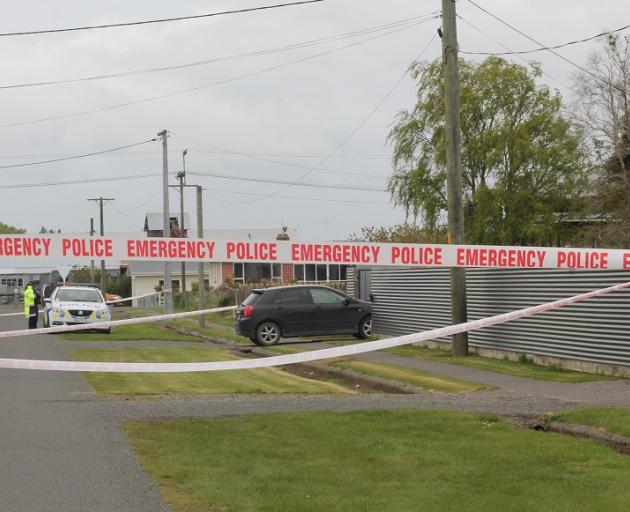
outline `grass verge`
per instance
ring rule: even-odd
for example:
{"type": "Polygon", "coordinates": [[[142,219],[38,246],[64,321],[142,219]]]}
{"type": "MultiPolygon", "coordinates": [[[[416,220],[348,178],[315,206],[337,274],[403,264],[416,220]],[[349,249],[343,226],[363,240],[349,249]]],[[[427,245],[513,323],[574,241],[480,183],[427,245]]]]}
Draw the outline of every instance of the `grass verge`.
{"type": "Polygon", "coordinates": [[[587,440],[518,429],[491,416],[447,411],[368,411],[337,413],[329,412],[274,414],[226,418],[209,421],[181,421],[158,424],[132,423],[125,430],[144,467],[160,487],[163,495],[175,512],[220,511],[309,512],[361,511],[397,512],[414,510],[486,512],[490,510],[517,511],[535,511],[604,510],[608,512],[627,511],[630,498],[630,459],[587,440]]]}
{"type": "Polygon", "coordinates": [[[489,387],[482,384],[463,380],[444,377],[415,369],[388,364],[354,360],[344,360],[331,363],[337,367],[353,370],[363,374],[382,378],[404,383],[419,388],[428,390],[455,393],[461,393],[489,389],[489,387]]]}
{"type": "Polygon", "coordinates": [[[240,344],[248,345],[252,344],[251,340],[245,337],[241,336],[235,334],[233,326],[229,328],[220,324],[206,324],[206,327],[200,328],[198,324],[198,319],[182,319],[170,322],[172,325],[188,331],[193,331],[198,332],[210,338],[222,341],[227,341],[240,344]]]}
{"type": "Polygon", "coordinates": [[[540,366],[528,361],[519,362],[500,359],[482,357],[472,354],[467,357],[453,357],[450,352],[438,349],[432,349],[414,346],[403,346],[389,349],[388,352],[407,357],[413,357],[451,364],[456,364],[494,372],[535,379],[559,382],[574,383],[602,380],[617,380],[621,378],[610,376],[578,372],[555,367],[540,366]]]}
{"type": "Polygon", "coordinates": [[[164,326],[157,323],[144,323],[140,324],[126,325],[116,327],[112,327],[110,335],[104,334],[84,332],[71,332],[59,334],[58,337],[63,340],[84,341],[128,341],[147,340],[170,341],[188,341],[197,342],[204,341],[197,337],[189,335],[183,335],[167,329],[164,326]]]}
{"type": "MultiPolygon", "coordinates": [[[[338,384],[309,379],[273,368],[250,370],[177,373],[117,373],[85,372],[84,376],[90,385],[99,393],[107,395],[189,395],[255,393],[281,393],[326,394],[353,393],[349,389],[338,384]]],[[[71,359],[80,361],[127,362],[178,362],[221,361],[235,358],[221,349],[213,348],[143,349],[126,349],[75,349],[70,352],[71,359]]]]}
{"type": "Polygon", "coordinates": [[[551,420],[572,423],[604,429],[609,432],[621,435],[626,437],[630,437],[630,409],[617,408],[611,407],[603,407],[599,408],[587,408],[570,411],[550,416],[551,420]]]}

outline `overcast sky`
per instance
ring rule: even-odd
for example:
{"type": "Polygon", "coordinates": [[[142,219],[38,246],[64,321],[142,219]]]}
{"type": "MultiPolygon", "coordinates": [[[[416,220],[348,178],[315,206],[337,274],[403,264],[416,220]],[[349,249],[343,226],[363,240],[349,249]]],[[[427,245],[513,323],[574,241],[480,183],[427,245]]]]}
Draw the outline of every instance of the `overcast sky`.
{"type": "MultiPolygon", "coordinates": [[[[384,189],[391,170],[391,149],[385,139],[397,112],[414,104],[412,81],[407,76],[368,120],[370,116],[425,46],[424,60],[440,57],[440,39],[434,36],[440,20],[434,19],[415,26],[396,25],[395,30],[375,32],[298,49],[161,72],[56,85],[0,89],[0,166],[104,150],[152,139],[161,129],[169,129],[169,165],[172,172],[181,171],[183,150],[187,148],[188,184],[203,184],[205,229],[248,228],[280,228],[282,223],[298,230],[301,240],[343,239],[367,225],[391,225],[403,221],[405,212],[392,206],[384,189]],[[32,121],[129,103],[257,72],[280,65],[277,69],[191,92],[103,111],[42,122],[32,121]],[[304,183],[340,185],[368,190],[328,189],[222,179],[191,174],[208,173],[284,181],[297,181],[311,170],[304,183]],[[362,43],[298,63],[291,62],[356,43],[362,43]],[[332,158],[320,162],[346,141],[332,158]]],[[[276,48],[380,26],[440,10],[440,0],[326,0],[321,3],[281,9],[162,24],[16,37],[0,37],[0,86],[62,80],[183,64],[276,48]]],[[[161,145],[154,142],[111,154],[37,166],[0,169],[0,221],[36,232],[43,225],[70,233],[87,232],[91,216],[98,220],[97,206],[86,199],[101,196],[117,199],[105,208],[105,228],[108,232],[141,230],[145,213],[162,211],[161,145]],[[6,189],[7,185],[95,179],[142,174],[155,175],[147,178],[112,182],[6,189]]],[[[162,1],[24,0],[18,3],[2,0],[1,32],[68,27],[191,15],[277,3],[270,0],[205,0],[181,2],[162,1]]],[[[502,0],[481,0],[477,3],[539,41],[551,45],[589,36],[630,23],[630,5],[620,0],[502,0]]],[[[485,14],[466,0],[457,2],[458,14],[512,51],[536,46],[485,14]]],[[[527,57],[541,62],[546,75],[541,80],[571,100],[570,84],[575,68],[545,51],[527,57]]],[[[459,21],[459,49],[473,51],[504,51],[501,47],[465,22],[459,21]]],[[[593,41],[559,50],[561,54],[584,66],[589,53],[602,46],[593,41]]],[[[193,189],[186,193],[187,211],[195,218],[193,189]]],[[[179,209],[177,194],[171,192],[171,209],[179,209]]]]}

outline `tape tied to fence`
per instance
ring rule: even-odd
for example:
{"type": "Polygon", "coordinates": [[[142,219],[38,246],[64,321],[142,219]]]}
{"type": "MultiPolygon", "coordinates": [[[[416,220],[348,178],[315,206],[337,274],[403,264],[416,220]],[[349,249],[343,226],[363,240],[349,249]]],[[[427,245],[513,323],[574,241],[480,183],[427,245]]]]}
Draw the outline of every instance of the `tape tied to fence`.
{"type": "MultiPolygon", "coordinates": [[[[348,356],[425,341],[488,327],[523,318],[625,289],[630,287],[630,281],[606,288],[585,293],[551,302],[481,319],[407,335],[380,340],[312,351],[255,359],[188,363],[124,363],[63,361],[12,359],[0,358],[0,368],[92,372],[155,373],[159,372],[174,373],[235,370],[263,368],[348,356]]],[[[233,309],[235,307],[227,307],[208,310],[117,321],[117,322],[138,323],[137,320],[145,321],[157,318],[163,320],[208,313],[233,309]]]]}

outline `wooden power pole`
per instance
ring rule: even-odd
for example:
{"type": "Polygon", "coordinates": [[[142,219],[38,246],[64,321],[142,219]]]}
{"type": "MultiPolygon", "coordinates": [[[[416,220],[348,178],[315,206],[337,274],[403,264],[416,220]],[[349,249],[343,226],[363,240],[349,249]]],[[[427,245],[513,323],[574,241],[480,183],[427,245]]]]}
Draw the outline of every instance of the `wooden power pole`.
{"type": "MultiPolygon", "coordinates": [[[[459,83],[457,30],[456,23],[456,0],[442,0],[442,40],[444,71],[445,109],[445,126],[447,173],[448,233],[449,244],[464,244],[464,228],[462,190],[462,178],[459,83]]],[[[454,324],[467,322],[466,285],[466,278],[465,269],[453,267],[450,271],[451,311],[451,319],[454,324]]],[[[453,335],[452,346],[453,355],[468,355],[468,341],[467,332],[453,335]]]]}
{"type": "MultiPolygon", "coordinates": [[[[101,197],[88,199],[88,201],[95,202],[99,202],[100,226],[100,236],[103,237],[104,235],[104,218],[103,207],[104,201],[114,201],[114,198],[105,198],[101,197]]],[[[101,292],[105,295],[105,264],[104,260],[100,260],[100,284],[101,292]]]]}

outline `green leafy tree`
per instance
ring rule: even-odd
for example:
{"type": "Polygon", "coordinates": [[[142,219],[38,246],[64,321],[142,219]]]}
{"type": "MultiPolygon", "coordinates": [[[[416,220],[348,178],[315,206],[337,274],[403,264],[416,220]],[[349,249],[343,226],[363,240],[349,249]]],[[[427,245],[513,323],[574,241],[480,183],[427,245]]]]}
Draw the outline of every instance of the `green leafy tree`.
{"type": "Polygon", "coordinates": [[[384,227],[368,226],[361,228],[361,235],[353,234],[350,236],[351,240],[372,242],[389,243],[445,243],[447,239],[446,231],[443,229],[436,229],[432,230],[409,223],[403,223],[390,227],[384,227]]]}
{"type": "Polygon", "coordinates": [[[27,231],[25,229],[17,228],[13,226],[5,224],[1,222],[0,223],[0,234],[19,234],[24,233],[27,231]]]}
{"type": "MultiPolygon", "coordinates": [[[[109,273],[105,272],[104,278],[105,286],[105,292],[119,295],[123,297],[127,297],[131,296],[131,278],[127,275],[121,275],[117,277],[112,277],[109,273]]],[[[91,279],[91,272],[90,267],[76,267],[71,270],[67,280],[68,282],[100,284],[100,280],[101,272],[99,268],[95,268],[94,273],[94,280],[91,279]]]]}
{"type": "MultiPolygon", "coordinates": [[[[561,114],[561,96],[535,83],[541,72],[538,66],[527,68],[491,56],[480,64],[460,60],[461,117],[463,186],[466,238],[468,243],[525,244],[545,244],[554,242],[562,230],[562,214],[573,209],[588,170],[587,150],[581,131],[561,114]]],[[[440,59],[429,63],[414,63],[411,69],[418,86],[417,103],[413,109],[400,112],[388,137],[394,148],[394,171],[388,186],[393,201],[430,230],[442,228],[446,220],[446,159],[444,115],[443,68],[440,59]]]]}

